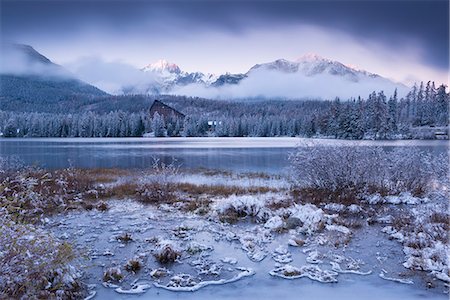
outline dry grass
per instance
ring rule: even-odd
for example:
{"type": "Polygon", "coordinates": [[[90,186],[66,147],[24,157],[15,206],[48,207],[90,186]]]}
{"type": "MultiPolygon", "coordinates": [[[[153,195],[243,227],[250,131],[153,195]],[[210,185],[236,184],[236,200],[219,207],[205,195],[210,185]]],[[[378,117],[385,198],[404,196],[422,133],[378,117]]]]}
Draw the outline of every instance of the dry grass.
{"type": "Polygon", "coordinates": [[[97,183],[109,183],[113,182],[117,180],[117,178],[126,176],[130,174],[130,171],[122,169],[110,168],[97,168],[93,169],[83,169],[82,172],[85,176],[89,176],[91,178],[97,183]]]}
{"type": "Polygon", "coordinates": [[[177,198],[169,184],[160,184],[155,182],[151,182],[143,185],[139,187],[139,191],[137,192],[137,196],[138,200],[144,203],[151,204],[169,203],[173,203],[177,201],[177,198]]]}
{"type": "Polygon", "coordinates": [[[132,236],[128,233],[125,233],[117,237],[117,240],[123,243],[127,243],[133,241],[133,240],[132,236]]]}
{"type": "Polygon", "coordinates": [[[172,190],[184,193],[195,196],[202,195],[221,196],[225,197],[233,195],[256,194],[266,193],[271,192],[277,192],[278,190],[274,188],[267,187],[263,187],[255,186],[245,187],[226,185],[207,185],[205,184],[199,185],[188,183],[175,183],[170,186],[172,190]]]}
{"type": "Polygon", "coordinates": [[[240,219],[244,218],[247,216],[243,211],[239,210],[237,210],[233,207],[229,207],[223,212],[219,215],[219,219],[221,222],[233,224],[237,223],[240,219]]]}
{"type": "Polygon", "coordinates": [[[298,188],[292,190],[291,194],[297,203],[310,203],[315,205],[319,205],[323,203],[337,203],[346,205],[357,204],[359,203],[357,190],[352,189],[332,190],[320,188],[298,188]]]}
{"type": "Polygon", "coordinates": [[[431,223],[435,223],[446,224],[447,226],[450,225],[450,221],[449,216],[447,213],[437,212],[433,212],[429,218],[431,223]]]}
{"type": "Polygon", "coordinates": [[[100,202],[97,206],[97,208],[98,210],[103,212],[107,210],[108,210],[108,205],[104,202],[100,202]]]}
{"type": "Polygon", "coordinates": [[[125,183],[121,183],[113,185],[107,188],[103,194],[101,195],[105,198],[116,198],[121,199],[130,197],[134,197],[136,196],[139,189],[139,185],[133,182],[123,182],[125,183]]]}
{"type": "Polygon", "coordinates": [[[142,268],[142,264],[139,260],[135,259],[130,259],[125,265],[124,267],[126,271],[136,273],[142,268]]]}
{"type": "Polygon", "coordinates": [[[121,268],[113,267],[111,268],[109,268],[104,272],[103,277],[103,281],[106,282],[118,282],[122,281],[124,277],[120,269],[121,268]]]}
{"type": "Polygon", "coordinates": [[[11,216],[15,216],[14,220],[21,222],[33,222],[38,221],[43,214],[50,214],[81,206],[81,198],[90,198],[96,182],[82,171],[73,169],[66,169],[47,172],[39,169],[26,169],[11,174],[0,182],[0,206],[4,207],[11,216]]]}
{"type": "Polygon", "coordinates": [[[170,264],[176,261],[179,256],[180,258],[181,254],[180,252],[175,250],[171,245],[166,245],[161,250],[154,254],[154,256],[159,263],[162,264],[170,264]]]}
{"type": "Polygon", "coordinates": [[[281,200],[275,201],[271,201],[268,203],[267,203],[266,207],[272,210],[278,210],[282,208],[288,208],[294,205],[294,202],[292,198],[288,197],[281,200]]]}
{"type": "Polygon", "coordinates": [[[398,231],[409,228],[414,225],[414,221],[412,216],[406,213],[401,213],[399,214],[393,218],[392,223],[392,227],[398,231]]]}
{"type": "Polygon", "coordinates": [[[184,201],[184,205],[183,208],[185,211],[194,212],[200,215],[204,215],[208,213],[210,210],[210,205],[212,201],[210,199],[204,198],[195,198],[197,199],[192,199],[184,201]]]}

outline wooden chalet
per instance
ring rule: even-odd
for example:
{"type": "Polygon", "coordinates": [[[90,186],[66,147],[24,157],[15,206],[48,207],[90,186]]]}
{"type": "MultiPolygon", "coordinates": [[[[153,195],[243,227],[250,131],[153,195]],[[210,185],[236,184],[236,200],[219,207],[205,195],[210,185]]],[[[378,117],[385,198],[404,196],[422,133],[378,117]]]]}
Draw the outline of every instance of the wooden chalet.
{"type": "Polygon", "coordinates": [[[156,112],[166,120],[173,119],[177,119],[184,120],[185,116],[184,114],[169,106],[158,100],[155,100],[151,107],[150,106],[149,114],[152,119],[156,112]]]}

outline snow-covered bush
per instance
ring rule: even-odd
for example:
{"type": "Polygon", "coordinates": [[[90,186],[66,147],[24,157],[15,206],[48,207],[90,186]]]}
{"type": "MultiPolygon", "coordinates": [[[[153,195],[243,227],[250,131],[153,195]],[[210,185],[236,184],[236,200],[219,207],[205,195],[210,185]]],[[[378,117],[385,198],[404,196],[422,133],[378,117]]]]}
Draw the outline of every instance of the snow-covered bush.
{"type": "Polygon", "coordinates": [[[214,205],[214,209],[217,213],[219,215],[219,219],[226,222],[233,223],[237,221],[241,218],[249,217],[259,222],[268,220],[270,218],[271,214],[270,210],[265,206],[271,198],[270,195],[264,195],[232,195],[229,197],[218,200],[214,205]]]}
{"type": "Polygon", "coordinates": [[[294,228],[299,227],[301,231],[306,233],[311,234],[324,228],[326,220],[323,210],[318,208],[314,205],[310,204],[306,204],[304,205],[295,205],[290,211],[290,215],[286,221],[288,228],[294,228]]]}
{"type": "Polygon", "coordinates": [[[404,147],[391,150],[386,150],[381,147],[358,146],[354,147],[340,146],[324,146],[311,144],[299,147],[290,157],[293,185],[296,192],[300,191],[303,198],[315,203],[327,200],[349,204],[354,202],[363,194],[379,193],[385,195],[391,195],[403,192],[409,192],[415,195],[421,196],[432,188],[438,182],[447,184],[446,171],[448,167],[448,159],[443,156],[434,156],[416,148],[404,147]]]}
{"type": "Polygon", "coordinates": [[[149,203],[164,203],[171,202],[176,199],[173,190],[171,186],[174,182],[174,178],[178,175],[178,166],[176,165],[176,161],[172,160],[172,163],[167,164],[154,157],[152,168],[142,178],[138,188],[138,197],[142,202],[149,203]]]}
{"type": "Polygon", "coordinates": [[[81,275],[71,263],[75,256],[73,249],[69,244],[58,240],[46,232],[29,225],[18,224],[10,219],[5,209],[0,211],[0,298],[5,299],[49,299],[67,299],[80,298],[83,293],[79,279],[81,275]]]}
{"type": "Polygon", "coordinates": [[[174,263],[181,255],[181,253],[174,244],[173,242],[165,240],[163,240],[158,242],[157,247],[154,252],[154,256],[159,263],[162,264],[167,264],[174,263]]]}

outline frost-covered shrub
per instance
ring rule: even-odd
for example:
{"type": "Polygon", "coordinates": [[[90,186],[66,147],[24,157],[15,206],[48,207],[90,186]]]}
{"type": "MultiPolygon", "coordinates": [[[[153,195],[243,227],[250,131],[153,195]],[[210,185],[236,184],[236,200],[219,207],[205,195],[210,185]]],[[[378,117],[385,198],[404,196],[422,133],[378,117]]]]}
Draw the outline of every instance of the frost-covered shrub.
{"type": "Polygon", "coordinates": [[[155,158],[151,169],[148,173],[144,175],[142,179],[138,188],[138,197],[142,202],[149,203],[164,203],[171,202],[175,200],[175,196],[171,185],[173,184],[174,180],[178,173],[178,167],[174,160],[169,164],[162,162],[158,159],[155,158]]]}
{"type": "Polygon", "coordinates": [[[123,280],[124,276],[122,273],[120,268],[116,267],[110,267],[104,271],[103,277],[103,281],[106,282],[119,282],[123,280]]]}
{"type": "Polygon", "coordinates": [[[141,260],[140,260],[136,258],[128,260],[124,267],[127,271],[136,273],[137,272],[142,268],[142,264],[141,260]]]}
{"type": "Polygon", "coordinates": [[[379,193],[385,195],[407,192],[420,196],[431,189],[437,182],[447,184],[446,170],[448,169],[448,159],[443,156],[435,156],[415,148],[398,148],[391,150],[386,150],[381,147],[356,146],[356,147],[309,145],[298,148],[290,157],[293,185],[295,191],[299,192],[301,197],[312,202],[319,202],[326,200],[350,204],[363,194],[379,193]]]}
{"type": "Polygon", "coordinates": [[[311,235],[312,233],[323,229],[325,225],[326,219],[323,210],[318,208],[314,205],[310,204],[303,205],[295,205],[290,211],[290,215],[286,222],[289,229],[299,227],[301,231],[311,235]]]}
{"type": "Polygon", "coordinates": [[[11,172],[0,181],[0,206],[5,208],[8,213],[15,221],[24,222],[36,222],[45,214],[66,210],[70,206],[79,205],[82,201],[84,193],[93,189],[94,185],[93,181],[81,171],[72,169],[66,169],[49,172],[38,169],[24,169],[17,171],[11,172]]]}
{"type": "Polygon", "coordinates": [[[448,278],[449,263],[448,256],[450,249],[448,242],[448,234],[450,222],[450,217],[447,204],[443,205],[430,204],[418,206],[410,211],[401,213],[393,219],[392,226],[387,226],[383,228],[383,232],[389,234],[391,238],[395,239],[403,244],[403,250],[405,257],[404,267],[415,270],[430,271],[438,278],[448,278]]]}
{"type": "Polygon", "coordinates": [[[175,262],[181,255],[181,251],[177,250],[175,246],[172,242],[163,240],[163,241],[158,242],[157,248],[154,253],[154,256],[159,263],[162,264],[169,264],[175,262]]]}
{"type": "Polygon", "coordinates": [[[48,298],[67,299],[80,298],[83,293],[79,279],[81,275],[71,263],[75,256],[73,249],[69,244],[56,239],[46,232],[29,225],[18,224],[8,217],[7,213],[4,209],[0,211],[0,299],[20,298],[27,299],[48,298]]]}
{"type": "Polygon", "coordinates": [[[215,203],[214,208],[218,215],[220,220],[226,222],[233,223],[237,221],[241,218],[249,217],[253,219],[258,222],[265,221],[270,218],[271,214],[270,210],[265,206],[271,198],[270,195],[232,195],[232,196],[219,200],[215,203]]]}

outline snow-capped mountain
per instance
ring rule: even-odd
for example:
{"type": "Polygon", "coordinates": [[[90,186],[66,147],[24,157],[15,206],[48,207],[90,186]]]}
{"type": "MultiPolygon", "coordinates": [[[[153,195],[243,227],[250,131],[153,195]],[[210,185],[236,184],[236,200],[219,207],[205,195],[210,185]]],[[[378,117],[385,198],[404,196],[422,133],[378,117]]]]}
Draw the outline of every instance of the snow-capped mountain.
{"type": "Polygon", "coordinates": [[[164,59],[160,59],[154,63],[152,63],[148,65],[141,69],[145,72],[155,72],[163,74],[177,74],[181,73],[181,71],[177,64],[171,63],[164,59]]]}
{"type": "Polygon", "coordinates": [[[344,98],[362,96],[366,96],[373,91],[384,91],[391,94],[397,87],[399,94],[407,87],[380,76],[325,58],[315,55],[305,55],[293,61],[278,59],[271,62],[256,64],[244,73],[233,74],[229,73],[221,74],[211,74],[198,71],[194,72],[187,72],[175,63],[162,59],[138,69],[133,67],[104,62],[100,63],[89,61],[73,70],[80,78],[114,94],[173,94],[214,98],[232,99],[245,98],[313,98],[332,99],[336,97],[344,98]],[[91,79],[92,75],[101,74],[91,79]]]}
{"type": "Polygon", "coordinates": [[[254,65],[247,73],[249,77],[251,73],[257,70],[276,71],[286,73],[299,73],[309,77],[324,74],[338,76],[353,82],[357,82],[364,77],[376,78],[380,77],[379,75],[356,69],[338,62],[313,54],[308,54],[301,57],[294,62],[283,59],[279,59],[272,62],[254,65]]]}
{"type": "Polygon", "coordinates": [[[232,74],[228,73],[220,75],[208,74],[200,72],[194,72],[190,73],[181,70],[179,66],[166,60],[162,59],[154,63],[148,65],[140,70],[151,73],[159,77],[159,81],[163,90],[169,91],[176,86],[184,86],[192,84],[200,84],[209,87],[209,86],[216,87],[239,84],[242,80],[253,77],[256,73],[267,72],[278,72],[282,74],[298,74],[308,77],[312,77],[322,75],[328,75],[352,82],[359,82],[366,79],[384,78],[376,74],[354,68],[332,60],[313,54],[307,54],[294,61],[290,61],[285,59],[280,59],[267,63],[257,64],[250,68],[246,73],[240,74],[232,74]]]}
{"type": "Polygon", "coordinates": [[[217,77],[213,74],[205,74],[201,72],[191,72],[191,73],[183,71],[180,68],[177,64],[169,62],[165,59],[161,59],[148,65],[141,69],[143,72],[150,73],[155,76],[159,78],[159,83],[161,84],[161,88],[165,91],[169,91],[174,85],[183,86],[191,84],[200,84],[209,85],[216,81],[217,77]]]}

